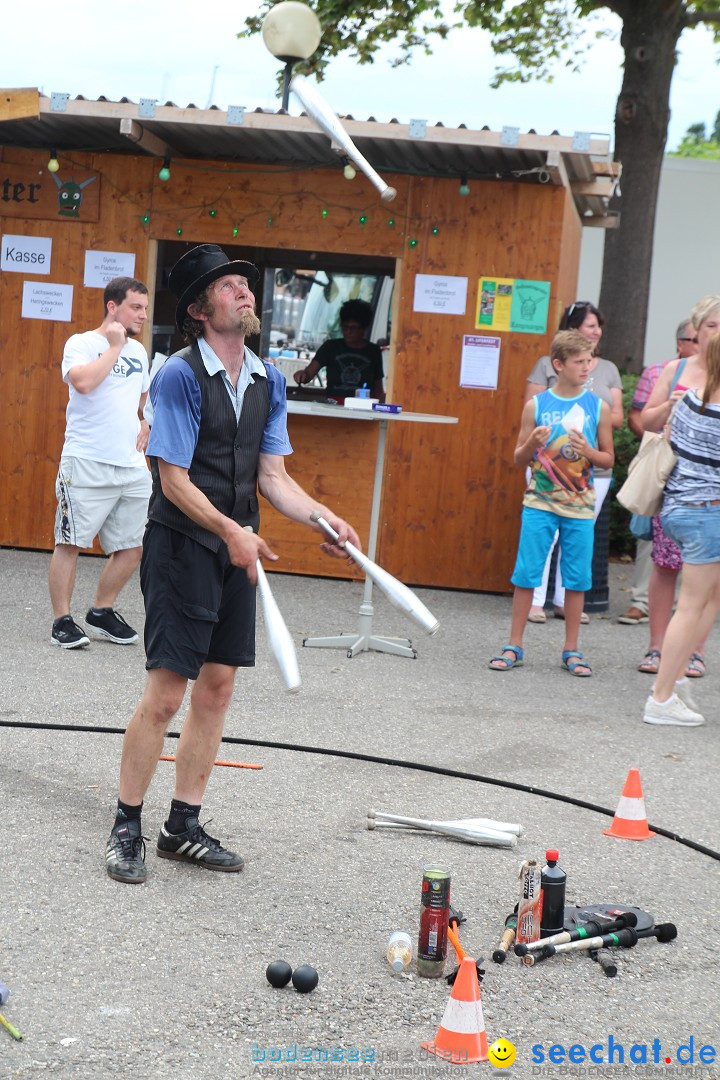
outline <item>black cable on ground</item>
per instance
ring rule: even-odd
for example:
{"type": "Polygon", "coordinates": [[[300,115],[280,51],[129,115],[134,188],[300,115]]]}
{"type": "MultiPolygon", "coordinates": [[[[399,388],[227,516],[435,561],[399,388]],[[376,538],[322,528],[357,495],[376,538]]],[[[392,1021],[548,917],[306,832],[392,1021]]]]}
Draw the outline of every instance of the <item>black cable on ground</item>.
{"type": "MultiPolygon", "coordinates": [[[[477,782],[530,794],[578,807],[613,818],[615,812],[611,809],[570,796],[514,781],[490,777],[451,768],[357,752],[270,741],[224,736],[220,742],[228,744],[258,747],[349,759],[423,772],[477,782]]],[[[125,729],[88,725],[74,725],[19,721],[0,720],[0,727],[125,735],[125,729]]],[[[656,825],[649,823],[650,830],[662,836],[720,862],[720,852],[656,825]]],[[[180,732],[167,732],[165,737],[178,739],[180,732]]]]}

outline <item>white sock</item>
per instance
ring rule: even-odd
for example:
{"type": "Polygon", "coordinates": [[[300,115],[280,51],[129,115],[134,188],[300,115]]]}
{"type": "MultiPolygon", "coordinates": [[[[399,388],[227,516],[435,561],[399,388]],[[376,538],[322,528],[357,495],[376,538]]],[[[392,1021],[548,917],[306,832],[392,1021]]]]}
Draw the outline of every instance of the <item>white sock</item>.
{"type": "Polygon", "coordinates": [[[656,698],[653,699],[655,704],[661,707],[665,707],[669,705],[675,695],[671,694],[669,698],[664,701],[660,701],[656,698]]]}

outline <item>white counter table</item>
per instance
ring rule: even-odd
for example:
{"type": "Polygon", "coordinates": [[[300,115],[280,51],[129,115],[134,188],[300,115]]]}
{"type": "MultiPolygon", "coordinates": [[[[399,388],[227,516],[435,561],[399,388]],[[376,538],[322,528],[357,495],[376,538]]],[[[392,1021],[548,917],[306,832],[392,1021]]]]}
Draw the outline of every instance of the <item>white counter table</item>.
{"type": "MultiPolygon", "coordinates": [[[[367,555],[375,561],[377,544],[384,466],[387,427],[391,423],[424,423],[457,424],[458,418],[443,415],[407,412],[393,413],[369,410],[350,409],[340,406],[295,400],[291,398],[287,402],[289,414],[307,415],[330,420],[337,419],[374,423],[378,425],[378,442],[372,496],[370,527],[367,555]]],[[[372,650],[413,658],[417,655],[409,639],[378,636],[372,633],[373,610],[372,599],[373,581],[366,576],[363,598],[359,611],[359,628],[356,634],[343,634],[331,637],[305,638],[302,645],[310,647],[344,648],[349,659],[360,652],[372,650]]]]}

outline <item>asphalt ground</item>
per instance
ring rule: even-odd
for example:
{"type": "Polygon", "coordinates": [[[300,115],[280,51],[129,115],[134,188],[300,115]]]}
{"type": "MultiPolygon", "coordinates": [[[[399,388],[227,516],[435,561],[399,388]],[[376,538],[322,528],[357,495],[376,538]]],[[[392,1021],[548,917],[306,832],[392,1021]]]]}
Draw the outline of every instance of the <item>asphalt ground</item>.
{"type": "MultiPolygon", "coordinates": [[[[487,961],[482,998],[488,1040],[508,1038],[518,1051],[507,1077],[720,1076],[720,1065],[699,1059],[701,1046],[720,1048],[717,941],[719,862],[662,835],[640,843],[605,837],[611,817],[533,794],[471,779],[280,747],[222,744],[221,758],[263,765],[261,770],[214,769],[202,813],[210,832],[245,855],[247,868],[239,875],[217,874],[156,858],[153,847],[173,790],[173,764],[161,761],[145,803],[148,882],[133,888],[108,879],[103,853],[115,806],[120,734],[5,726],[10,723],[125,728],[145,680],[143,649],[98,642],[77,652],[51,648],[46,554],[1,550],[2,634],[0,697],[0,977],[12,990],[2,1013],[25,1037],[17,1043],[0,1027],[0,1077],[211,1079],[253,1077],[408,1077],[499,1072],[490,1063],[452,1066],[419,1049],[436,1035],[450,992],[444,981],[390,973],[384,954],[390,932],[404,928],[416,940],[423,866],[435,862],[452,874],[452,902],[468,916],[459,936],[469,955],[489,958],[519,893],[518,864],[556,845],[568,877],[566,902],[634,904],[679,927],[675,943],[644,941],[617,956],[618,976],[610,981],[587,956],[556,957],[529,969],[512,955],[502,967],[487,961]],[[522,822],[525,832],[513,851],[474,846],[439,837],[366,830],[370,808],[425,818],[485,817],[522,822]],[[320,985],[308,995],[268,986],[264,968],[277,958],[317,967],[320,985]]],[[[525,667],[504,674],[487,670],[487,661],[507,639],[510,597],[423,589],[418,594],[441,621],[440,633],[427,639],[375,591],[374,632],[414,638],[417,660],[366,652],[349,661],[342,650],[299,648],[304,637],[356,631],[362,584],[272,574],[271,585],[299,650],[303,687],[296,695],[285,694],[258,625],[258,666],[240,673],[226,728],[226,737],[398,759],[545,789],[615,810],[629,767],[639,767],[649,822],[710,848],[720,849],[718,633],[710,636],[707,677],[693,687],[709,723],[693,730],[644,726],[641,710],[652,680],[635,669],[647,645],[647,629],[613,622],[626,607],[632,566],[612,564],[610,613],[592,616],[580,642],[594,666],[592,679],[573,678],[560,667],[563,623],[527,627],[525,667]]],[[[100,563],[87,556],[79,564],[75,612],[81,618],[93,598],[100,563]]],[[[132,626],[143,629],[142,599],[134,578],[117,605],[132,626]]]]}

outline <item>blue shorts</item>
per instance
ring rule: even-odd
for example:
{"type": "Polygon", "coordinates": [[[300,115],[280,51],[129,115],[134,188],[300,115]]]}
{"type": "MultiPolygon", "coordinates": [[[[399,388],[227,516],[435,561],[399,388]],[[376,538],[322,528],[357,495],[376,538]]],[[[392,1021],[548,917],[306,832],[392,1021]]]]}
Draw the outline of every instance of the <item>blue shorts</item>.
{"type": "Polygon", "coordinates": [[[571,518],[548,511],[524,506],[522,512],[521,531],[515,568],[511,580],[514,586],[533,589],[541,585],[544,567],[556,533],[559,529],[560,563],[563,584],[567,590],[584,592],[592,588],[592,563],[594,539],[594,520],[590,518],[585,519],[571,518]]]}
{"type": "Polygon", "coordinates": [[[680,549],[684,563],[693,564],[706,564],[720,562],[720,505],[706,505],[700,506],[685,506],[673,508],[669,512],[661,514],[660,523],[667,536],[677,544],[680,549]]]}

